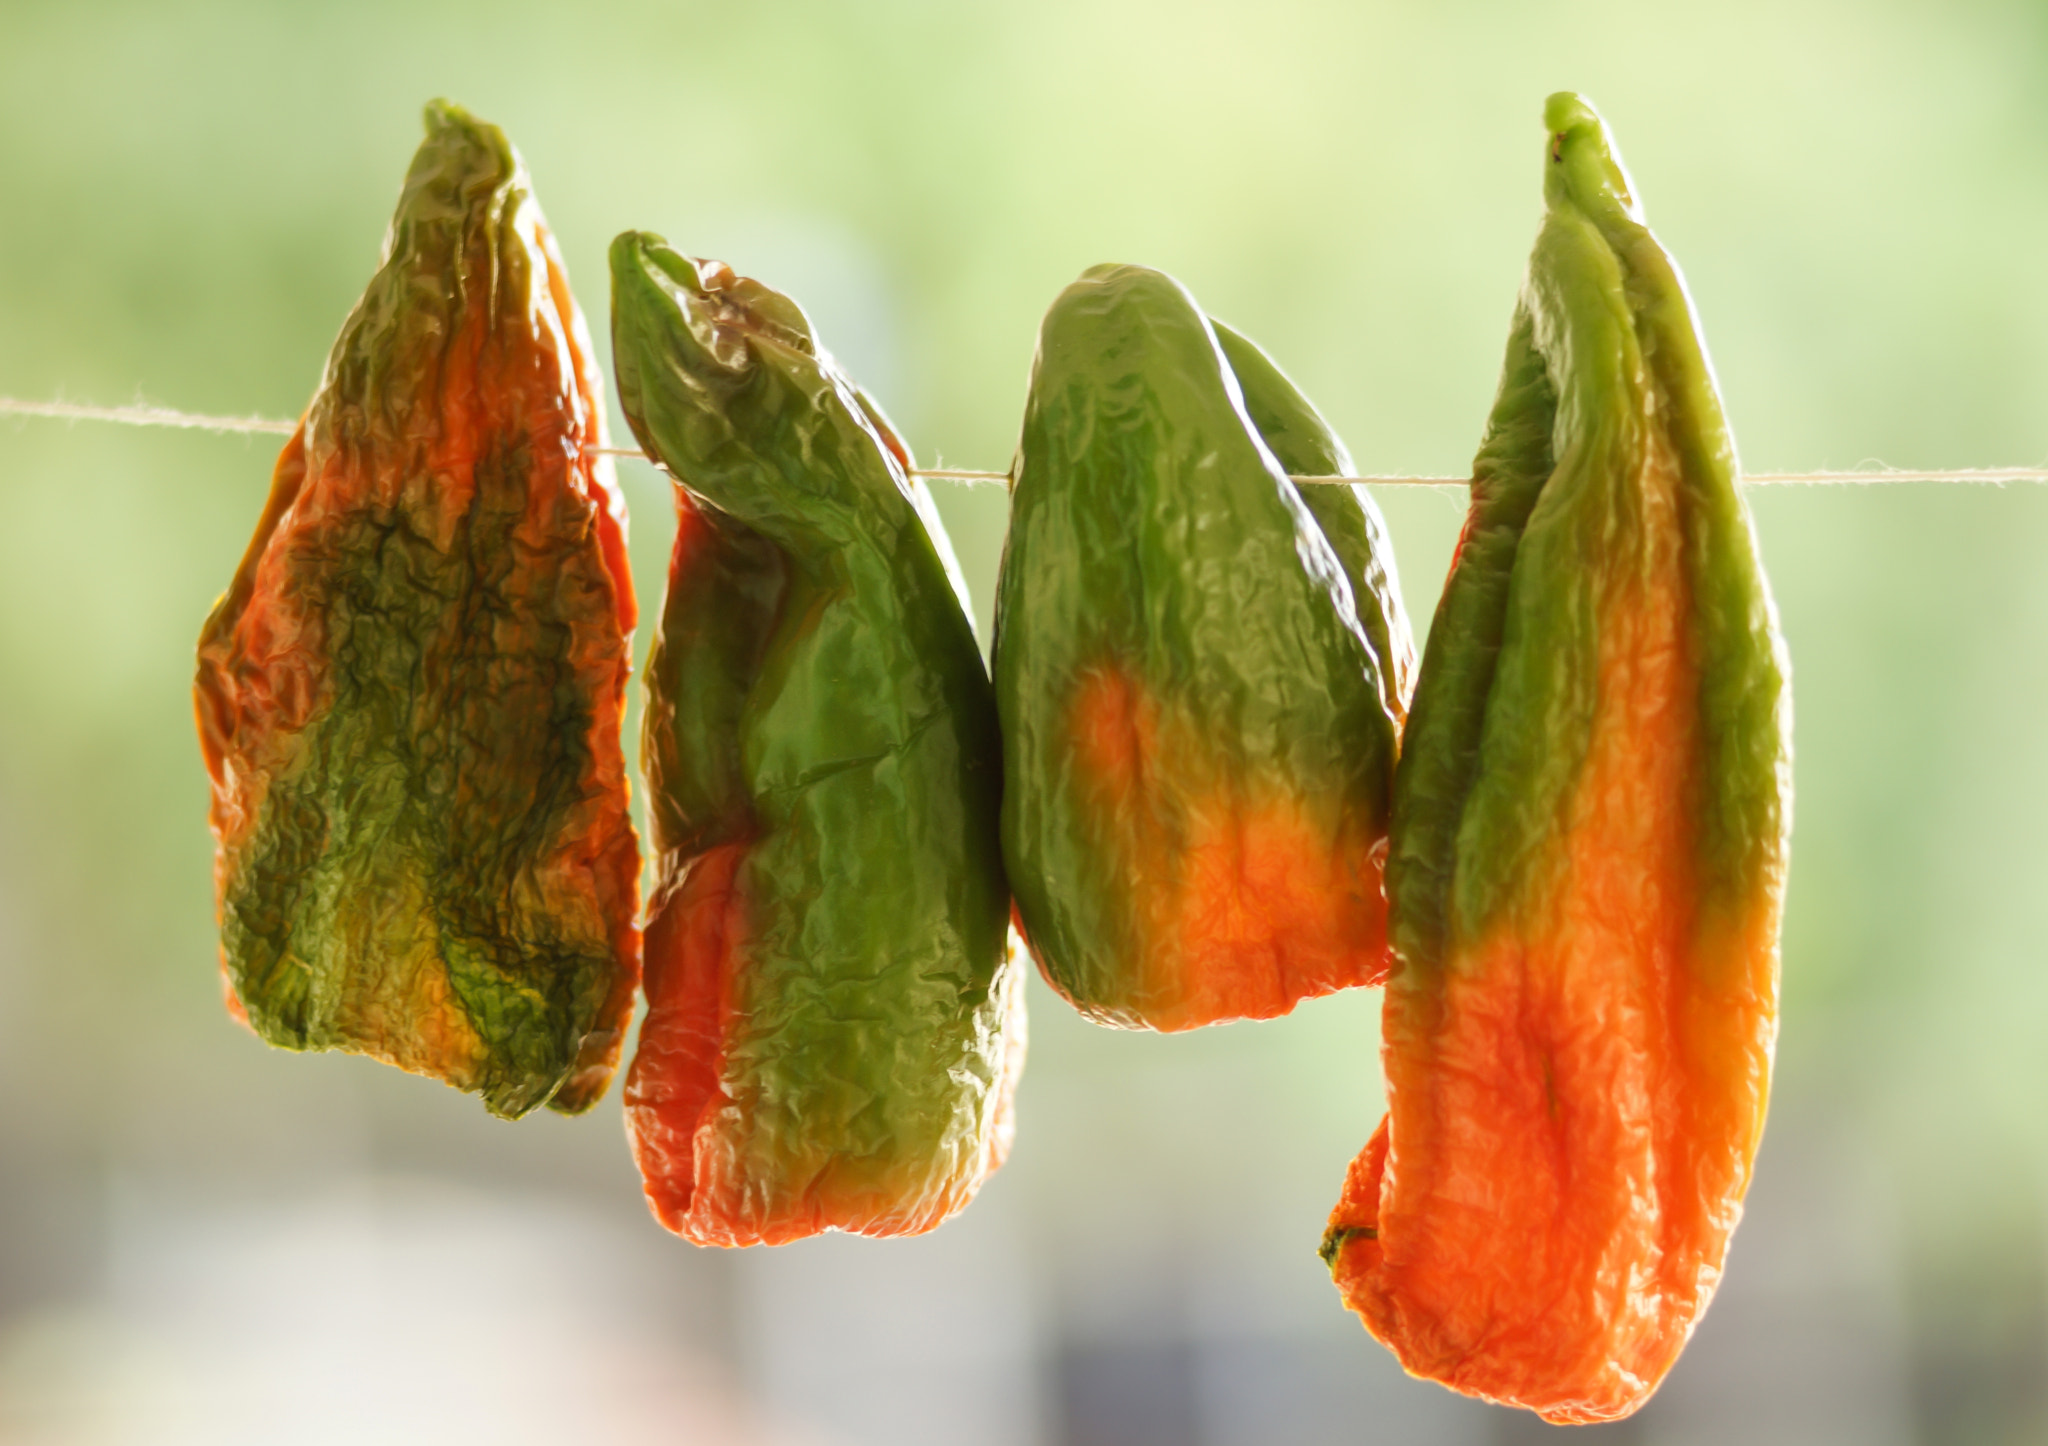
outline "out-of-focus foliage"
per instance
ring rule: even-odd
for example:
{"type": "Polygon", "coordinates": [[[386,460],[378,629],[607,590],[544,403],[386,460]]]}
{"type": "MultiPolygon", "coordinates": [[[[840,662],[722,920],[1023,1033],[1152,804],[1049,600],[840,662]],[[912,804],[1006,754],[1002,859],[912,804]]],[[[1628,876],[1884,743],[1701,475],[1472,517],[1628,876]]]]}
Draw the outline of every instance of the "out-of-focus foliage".
{"type": "MultiPolygon", "coordinates": [[[[1085,265],[1130,260],[1170,270],[1289,369],[1370,471],[1461,472],[1475,447],[1540,201],[1531,178],[1545,94],[1579,89],[1609,117],[1662,239],[1687,271],[1745,461],[1758,468],[2026,463],[2048,455],[2048,12],[2023,0],[1735,0],[1721,4],[1106,0],[539,4],[0,3],[0,394],[293,415],[310,395],[332,336],[370,272],[426,98],[444,93],[504,127],[524,152],[586,309],[604,314],[604,246],[639,226],[789,290],[927,461],[1000,469],[1011,457],[1038,316],[1085,265]]],[[[1778,1101],[1723,1297],[1646,1421],[1770,1400],[1857,1441],[1990,1439],[2048,1416],[2039,1362],[2048,1120],[2048,490],[1925,488],[1760,493],[1753,500],[1796,671],[1798,783],[1778,1101]],[[1688,1384],[1725,1366],[1748,1395],[1688,1384]]],[[[437,1087],[359,1061],[272,1056],[223,1020],[216,989],[204,785],[188,712],[192,637],[250,533],[272,460],[266,441],[0,422],[0,1176],[0,1384],[19,1323],[101,1289],[127,1219],[166,1220],[165,1192],[288,1202],[319,1180],[407,1170],[486,1192],[555,1191],[656,1240],[635,1269],[774,1399],[816,1402],[762,1320],[840,1320],[815,1295],[841,1262],[940,1260],[917,1245],[726,1260],[688,1255],[644,1221],[615,1116],[497,1126],[437,1087]]],[[[1312,1255],[1323,1210],[1378,1113],[1373,995],[1337,996],[1281,1022],[1157,1040],[1094,1031],[1040,991],[1013,1164],[932,1252],[1009,1220],[1020,1274],[989,1276],[1049,1386],[1042,1438],[1084,1440],[1082,1421],[1181,1338],[1316,1340],[1347,1378],[1382,1361],[1339,1310],[1312,1255]]],[[[1462,499],[1382,489],[1412,611],[1430,617],[1462,499]]],[[[940,496],[986,626],[1004,499],[987,491],[940,496]]],[[[626,463],[637,577],[662,577],[670,507],[652,471],[626,463]]],[[[1387,1380],[1385,1401],[1435,1411],[1430,1388],[1387,1380]]],[[[1205,1373],[1211,1437],[1231,1414],[1205,1373]]]]}

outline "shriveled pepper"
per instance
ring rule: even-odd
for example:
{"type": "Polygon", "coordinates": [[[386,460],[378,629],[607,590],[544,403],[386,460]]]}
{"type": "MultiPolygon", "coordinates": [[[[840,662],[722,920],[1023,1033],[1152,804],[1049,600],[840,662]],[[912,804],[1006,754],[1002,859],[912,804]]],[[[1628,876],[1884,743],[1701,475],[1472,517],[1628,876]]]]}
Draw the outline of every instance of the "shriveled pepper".
{"type": "Polygon", "coordinates": [[[1474,467],[1470,513],[1427,645],[1396,784],[1388,883],[1395,962],[1384,1003],[1383,1049],[1390,1113],[1350,1171],[1323,1249],[1347,1303],[1412,1373],[1567,1424],[1619,1418],[1639,1407],[1670,1369],[1719,1280],[1763,1125],[1775,1030],[1779,925],[1790,820],[1789,670],[1737,478],[1736,455],[1680,273],[1649,231],[1599,117],[1575,95],[1549,99],[1544,218],[1512,328],[1499,394],[1474,467]]]}
{"type": "Polygon", "coordinates": [[[195,703],[210,778],[219,912],[230,1009],[273,1045],[363,1053],[479,1094],[492,1113],[514,1118],[542,1104],[575,1113],[599,1098],[616,1065],[638,975],[638,852],[629,817],[619,730],[635,609],[624,544],[624,509],[604,446],[604,406],[588,334],[519,157],[500,131],[445,103],[433,104],[391,226],[382,263],[336,341],[317,395],[281,456],[257,534],[200,639],[195,703]]]}
{"type": "MultiPolygon", "coordinates": [[[[1395,752],[1405,628],[1385,565],[1363,560],[1353,573],[1370,595],[1361,610],[1339,557],[1278,459],[1319,474],[1342,467],[1342,446],[1280,371],[1238,339],[1239,375],[1207,318],[1173,278],[1138,266],[1099,266],[1057,298],[1042,326],[1017,461],[997,608],[994,672],[1005,741],[1004,847],[1022,930],[1047,980],[1091,1019],[1118,1026],[1171,1030],[1286,1013],[1301,999],[1376,979],[1386,963],[1380,859],[1395,752]]],[[[1359,500],[1345,496],[1352,542],[1372,535],[1359,500]]]]}
{"type": "Polygon", "coordinates": [[[1010,1100],[1025,1048],[1021,966],[1006,949],[1007,892],[997,838],[1001,749],[993,701],[946,536],[896,432],[822,350],[795,302],[717,262],[684,257],[656,237],[628,232],[612,246],[614,344],[622,402],[639,442],[677,479],[678,528],[665,611],[651,664],[644,750],[660,875],[648,922],[647,1014],[627,1084],[628,1127],[652,1209],[666,1226],[700,1245],[776,1244],[828,1229],[887,1236],[926,1231],[961,1209],[1010,1148],[1010,1100]]]}

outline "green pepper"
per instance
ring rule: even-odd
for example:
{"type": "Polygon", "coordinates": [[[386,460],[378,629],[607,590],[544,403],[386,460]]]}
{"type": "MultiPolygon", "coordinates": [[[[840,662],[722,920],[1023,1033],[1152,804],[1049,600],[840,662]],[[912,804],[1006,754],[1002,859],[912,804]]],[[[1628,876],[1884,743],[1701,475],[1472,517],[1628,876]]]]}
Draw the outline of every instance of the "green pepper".
{"type": "Polygon", "coordinates": [[[1789,671],[1709,362],[1679,271],[1648,229],[1598,115],[1575,95],[1547,104],[1546,213],[1516,312],[1497,400],[1476,461],[1466,528],[1429,637],[1396,783],[1388,879],[1394,952],[1381,1036],[1390,1112],[1348,1177],[1323,1247],[1346,1302],[1412,1373],[1567,1424],[1625,1417],[1647,1399],[1676,1359],[1718,1283],[1762,1130],[1776,1027],[1778,944],[1791,808],[1789,671]]]}
{"type": "Polygon", "coordinates": [[[644,752],[660,875],[648,922],[647,1015],[627,1084],[628,1126],[651,1206],[664,1224],[700,1245],[774,1244],[829,1229],[888,1236],[928,1230],[962,1207],[1009,1150],[1011,1096],[1025,1043],[1021,967],[1006,949],[1007,896],[998,835],[1000,740],[992,697],[946,537],[894,429],[816,344],[808,318],[792,300],[715,262],[684,257],[652,235],[625,233],[612,246],[614,345],[622,403],[639,442],[677,481],[678,528],[667,599],[650,671],[644,752]]]}
{"type": "Polygon", "coordinates": [[[619,731],[635,607],[624,547],[624,509],[606,457],[602,393],[587,334],[522,163],[500,130],[436,102],[392,223],[383,263],[337,339],[319,391],[281,457],[257,535],[200,637],[196,711],[211,783],[222,954],[232,1010],[274,1046],[361,1052],[479,1093],[492,1113],[515,1118],[542,1103],[574,1113],[602,1094],[618,1059],[638,971],[638,851],[629,818],[619,731]]]}
{"type": "MultiPolygon", "coordinates": [[[[1144,267],[1095,267],[1057,298],[1042,325],[1017,462],[997,607],[995,678],[1005,743],[1004,848],[1021,928],[1047,980],[1088,1016],[1106,1024],[1167,1030],[1283,1014],[1303,998],[1376,979],[1386,963],[1380,862],[1397,737],[1399,667],[1366,632],[1343,564],[1246,409],[1255,406],[1293,462],[1320,473],[1339,466],[1343,449],[1278,370],[1242,341],[1240,379],[1211,325],[1179,282],[1144,267]]],[[[1397,655],[1407,629],[1380,563],[1358,570],[1387,653],[1397,655]]]]}

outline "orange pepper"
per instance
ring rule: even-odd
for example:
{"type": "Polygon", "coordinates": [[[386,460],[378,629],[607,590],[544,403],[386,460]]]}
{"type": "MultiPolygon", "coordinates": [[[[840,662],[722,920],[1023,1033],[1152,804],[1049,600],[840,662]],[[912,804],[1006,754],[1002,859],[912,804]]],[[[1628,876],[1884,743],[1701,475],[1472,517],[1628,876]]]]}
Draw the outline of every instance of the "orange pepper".
{"type": "Polygon", "coordinates": [[[1412,1373],[1567,1424],[1621,1418],[1643,1404],[1673,1364],[1717,1286],[1761,1134],[1776,1029],[1777,947],[1790,815],[1789,670],[1736,478],[1735,456],[1682,280],[1645,226],[1597,114],[1570,95],[1551,98],[1546,215],[1516,318],[1498,400],[1475,467],[1470,515],[1428,643],[1396,778],[1387,873],[1393,953],[1382,1027],[1389,1114],[1351,1169],[1323,1246],[1345,1301],[1412,1373]]]}

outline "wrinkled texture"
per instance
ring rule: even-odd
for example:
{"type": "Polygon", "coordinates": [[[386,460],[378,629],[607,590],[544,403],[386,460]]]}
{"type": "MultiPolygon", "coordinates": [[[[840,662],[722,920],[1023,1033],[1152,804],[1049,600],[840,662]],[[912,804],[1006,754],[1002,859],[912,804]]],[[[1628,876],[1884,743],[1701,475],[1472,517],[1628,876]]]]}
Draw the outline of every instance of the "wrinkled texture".
{"type": "MultiPolygon", "coordinates": [[[[1385,562],[1362,555],[1352,572],[1370,591],[1363,627],[1347,569],[1278,459],[1326,473],[1343,447],[1279,371],[1242,340],[1243,388],[1210,323],[1173,278],[1138,266],[1100,266],[1056,299],[1041,328],[1019,450],[997,603],[994,674],[1004,733],[1003,843],[1022,930],[1046,979],[1088,1017],[1115,1026],[1172,1030],[1287,1013],[1300,999],[1375,980],[1385,969],[1385,907],[1379,879],[1408,639],[1385,562]],[[1275,427],[1275,446],[1262,439],[1255,417],[1275,427]]],[[[1352,496],[1345,540],[1369,547],[1378,522],[1352,496]]]]}
{"type": "MultiPolygon", "coordinates": [[[[1358,621],[1378,663],[1382,705],[1398,729],[1405,722],[1416,670],[1415,645],[1401,595],[1392,542],[1381,514],[1364,484],[1324,484],[1301,487],[1299,494],[1337,556],[1349,584],[1358,621]]],[[[1211,325],[1240,390],[1247,416],[1284,471],[1291,476],[1357,476],[1351,455],[1329,424],[1263,350],[1229,326],[1212,318],[1211,325]]]]}
{"type": "Polygon", "coordinates": [[[927,1231],[964,1206],[1011,1145],[1010,1103],[1025,1044],[1021,965],[1006,949],[1007,892],[998,845],[999,740],[993,701],[946,536],[893,428],[815,343],[807,317],[787,298],[716,263],[681,256],[656,238],[628,232],[613,243],[614,343],[622,402],[638,439],[677,481],[678,530],[664,615],[649,671],[644,753],[660,876],[648,923],[647,1015],[627,1082],[627,1124],[652,1209],[667,1227],[702,1245],[776,1244],[828,1229],[887,1236],[927,1231]]]}
{"type": "Polygon", "coordinates": [[[360,1052],[478,1093],[492,1113],[514,1118],[541,1104],[578,1112],[600,1097],[616,1065],[638,975],[638,852],[628,815],[620,732],[634,605],[624,546],[624,509],[606,458],[601,390],[587,332],[519,158],[498,129],[436,102],[386,240],[383,263],[337,339],[317,395],[278,462],[271,497],[242,565],[202,632],[195,701],[209,774],[223,961],[233,1010],[272,1045],[360,1052]]]}
{"type": "Polygon", "coordinates": [[[1762,1130],[1775,1033],[1778,935],[1790,827],[1790,675],[1737,480],[1736,456],[1682,278],[1648,230],[1597,114],[1574,96],[1550,99],[1545,214],[1512,330],[1499,395],[1474,469],[1470,515],[1427,645],[1396,784],[1388,884],[1395,962],[1384,1005],[1383,1048],[1390,1113],[1348,1176],[1323,1246],[1345,1300],[1412,1373],[1567,1424],[1625,1417],[1650,1396],[1674,1361],[1716,1288],[1762,1130]]]}

